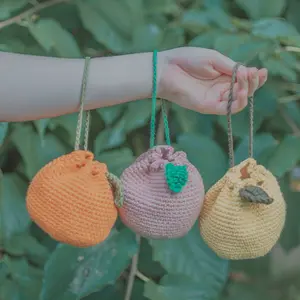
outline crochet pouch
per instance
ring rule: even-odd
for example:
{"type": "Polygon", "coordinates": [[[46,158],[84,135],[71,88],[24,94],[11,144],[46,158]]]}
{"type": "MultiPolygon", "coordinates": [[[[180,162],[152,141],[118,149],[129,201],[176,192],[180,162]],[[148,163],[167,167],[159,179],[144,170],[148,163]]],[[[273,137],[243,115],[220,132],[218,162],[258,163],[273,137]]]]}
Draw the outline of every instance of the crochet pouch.
{"type": "Polygon", "coordinates": [[[167,118],[164,107],[164,101],[162,101],[162,112],[164,120],[166,141],[167,145],[155,146],[155,124],[156,102],[156,52],[153,53],[153,82],[151,132],[150,149],[138,157],[135,162],[124,171],[121,176],[121,180],[124,188],[124,205],[118,210],[123,223],[142,236],[155,239],[176,238],[183,236],[189,231],[198,218],[203,203],[204,195],[204,191],[203,182],[201,176],[197,170],[188,160],[186,154],[182,151],[175,151],[170,144],[169,128],[167,118]]]}
{"type": "Polygon", "coordinates": [[[83,85],[82,86],[81,105],[78,119],[75,146],[75,150],[52,161],[45,166],[36,174],[28,188],[26,203],[29,214],[34,222],[57,241],[79,247],[88,247],[99,243],[106,239],[117,218],[117,209],[115,205],[122,205],[122,187],[117,177],[109,173],[105,164],[94,160],[94,154],[87,150],[90,115],[88,110],[86,114],[84,150],[80,150],[80,139],[83,116],[83,107],[87,76],[89,58],[87,58],[85,64],[83,85]]]}
{"type": "Polygon", "coordinates": [[[239,64],[237,64],[234,69],[228,105],[228,135],[230,166],[229,171],[206,193],[204,205],[200,215],[200,231],[207,244],[221,257],[232,260],[256,258],[267,254],[277,242],[284,226],[286,213],[286,205],[277,180],[264,166],[260,165],[252,158],[253,154],[253,97],[250,97],[249,102],[250,127],[249,136],[249,158],[234,167],[234,157],[233,142],[231,120],[231,107],[233,99],[233,86],[236,78],[236,74],[239,64]]]}

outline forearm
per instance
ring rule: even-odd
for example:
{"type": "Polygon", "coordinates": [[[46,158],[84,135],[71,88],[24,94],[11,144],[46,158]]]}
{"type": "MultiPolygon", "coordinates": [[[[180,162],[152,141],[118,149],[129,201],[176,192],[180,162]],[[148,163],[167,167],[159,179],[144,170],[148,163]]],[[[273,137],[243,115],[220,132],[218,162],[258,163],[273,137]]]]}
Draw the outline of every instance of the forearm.
{"type": "MultiPolygon", "coordinates": [[[[0,53],[0,121],[22,121],[53,117],[78,111],[79,107],[80,92],[84,65],[84,59],[67,59],[33,56],[5,53],[0,53]]],[[[92,59],[90,65],[87,89],[85,109],[93,109],[146,98],[151,95],[152,81],[152,60],[151,53],[145,53],[92,59]]]]}

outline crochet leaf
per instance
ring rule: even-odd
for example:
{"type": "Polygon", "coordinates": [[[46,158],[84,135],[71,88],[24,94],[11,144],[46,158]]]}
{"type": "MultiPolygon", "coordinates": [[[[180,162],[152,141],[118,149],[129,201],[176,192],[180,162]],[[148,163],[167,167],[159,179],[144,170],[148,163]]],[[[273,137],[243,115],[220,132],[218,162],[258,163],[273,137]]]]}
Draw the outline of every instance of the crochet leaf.
{"type": "Polygon", "coordinates": [[[165,167],[165,175],[168,186],[170,190],[176,193],[181,192],[183,188],[186,184],[188,180],[188,171],[186,166],[185,165],[181,166],[177,166],[171,163],[167,163],[165,167]]]}
{"type": "Polygon", "coordinates": [[[240,189],[239,193],[241,198],[244,200],[254,203],[265,204],[267,205],[272,203],[274,200],[268,196],[268,194],[260,187],[250,185],[252,186],[247,186],[241,189],[240,189]]]}
{"type": "Polygon", "coordinates": [[[124,198],[123,189],[122,183],[118,177],[111,173],[106,173],[106,176],[109,183],[113,191],[114,195],[114,201],[116,206],[118,207],[122,207],[124,198]]]}

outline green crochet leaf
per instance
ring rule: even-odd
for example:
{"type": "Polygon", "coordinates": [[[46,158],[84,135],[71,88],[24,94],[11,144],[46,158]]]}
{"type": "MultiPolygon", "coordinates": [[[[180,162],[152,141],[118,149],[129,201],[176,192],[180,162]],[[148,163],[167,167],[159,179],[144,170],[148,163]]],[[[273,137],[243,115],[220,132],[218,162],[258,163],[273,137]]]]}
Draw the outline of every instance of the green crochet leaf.
{"type": "Polygon", "coordinates": [[[186,166],[177,166],[171,163],[167,163],[165,167],[165,175],[168,186],[170,190],[176,193],[181,192],[183,188],[186,184],[188,180],[188,171],[186,166]]]}

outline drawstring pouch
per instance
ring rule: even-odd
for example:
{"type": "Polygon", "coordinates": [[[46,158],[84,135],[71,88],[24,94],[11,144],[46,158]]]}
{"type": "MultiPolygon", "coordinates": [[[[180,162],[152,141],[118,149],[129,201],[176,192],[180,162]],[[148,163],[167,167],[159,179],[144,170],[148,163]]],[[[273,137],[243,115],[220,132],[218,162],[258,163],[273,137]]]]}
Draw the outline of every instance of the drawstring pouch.
{"type": "Polygon", "coordinates": [[[35,176],[29,186],[26,199],[26,204],[29,214],[34,222],[54,239],[60,242],[79,247],[87,247],[95,245],[105,240],[109,234],[117,219],[117,206],[121,205],[123,196],[122,187],[119,179],[108,171],[105,164],[94,160],[94,155],[88,149],[88,139],[90,119],[90,112],[86,110],[86,115],[84,135],[84,147],[80,150],[80,143],[84,110],[84,102],[90,58],[86,58],[85,63],[81,94],[80,109],[78,118],[74,151],[68,154],[61,156],[44,166],[35,176]]]}
{"type": "Polygon", "coordinates": [[[182,151],[175,151],[171,145],[167,116],[164,107],[164,101],[162,101],[162,111],[164,122],[165,137],[167,145],[155,145],[155,130],[157,83],[156,84],[157,51],[153,51],[153,81],[150,149],[138,157],[134,163],[124,170],[121,176],[121,180],[124,188],[124,204],[119,210],[120,217],[124,224],[143,237],[155,239],[164,239],[177,238],[186,234],[191,228],[198,218],[203,203],[204,195],[203,181],[197,169],[188,161],[186,153],[182,151]]]}
{"type": "Polygon", "coordinates": [[[231,116],[231,108],[233,100],[233,87],[236,80],[237,71],[240,64],[236,64],[234,68],[231,85],[227,110],[228,130],[228,139],[230,168],[226,174],[214,185],[210,188],[206,194],[203,208],[200,215],[200,231],[202,236],[205,241],[220,257],[232,260],[251,259],[263,256],[267,254],[277,242],[284,226],[286,214],[286,205],[277,180],[264,166],[258,164],[253,157],[253,125],[254,103],[253,97],[249,97],[249,157],[234,167],[234,155],[231,116]]]}

